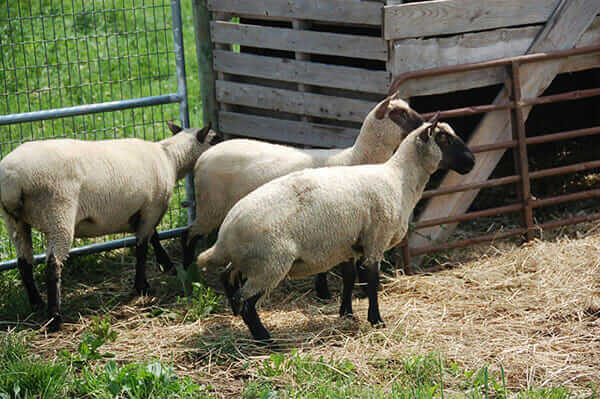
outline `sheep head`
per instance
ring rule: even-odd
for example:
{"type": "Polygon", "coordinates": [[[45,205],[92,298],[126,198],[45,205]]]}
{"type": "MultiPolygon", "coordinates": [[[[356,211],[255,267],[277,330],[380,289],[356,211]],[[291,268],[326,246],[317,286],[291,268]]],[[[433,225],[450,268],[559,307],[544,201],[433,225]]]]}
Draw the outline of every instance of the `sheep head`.
{"type": "Polygon", "coordinates": [[[159,142],[174,161],[177,173],[177,180],[191,172],[196,161],[201,154],[213,145],[221,141],[222,137],[218,133],[211,129],[211,123],[202,128],[189,128],[185,129],[167,120],[167,126],[174,135],[159,142]]]}
{"type": "Polygon", "coordinates": [[[426,163],[430,163],[433,170],[438,169],[451,169],[461,174],[469,173],[473,169],[475,162],[474,156],[461,138],[457,136],[451,127],[446,123],[439,122],[439,111],[419,130],[418,139],[421,144],[421,153],[426,163]]]}
{"type": "Polygon", "coordinates": [[[359,137],[356,144],[359,152],[367,155],[362,163],[379,163],[387,161],[410,132],[414,130],[423,124],[423,118],[407,104],[404,100],[397,98],[387,97],[373,108],[364,120],[359,137]]]}

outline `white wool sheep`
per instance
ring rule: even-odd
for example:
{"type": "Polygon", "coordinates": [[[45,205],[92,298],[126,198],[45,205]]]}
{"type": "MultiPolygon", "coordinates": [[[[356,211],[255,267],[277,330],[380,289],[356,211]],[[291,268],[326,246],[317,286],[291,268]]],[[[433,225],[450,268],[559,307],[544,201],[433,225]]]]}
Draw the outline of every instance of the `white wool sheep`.
{"type": "Polygon", "coordinates": [[[170,262],[156,235],[155,228],[167,209],[177,180],[191,172],[196,161],[215,138],[214,131],[209,134],[210,126],[203,129],[187,129],[180,133],[181,128],[169,123],[169,128],[176,134],[159,142],[150,142],[138,139],[127,139],[100,141],[87,141],[64,139],[23,143],[0,162],[0,209],[5,221],[9,236],[17,251],[19,270],[31,304],[35,306],[43,306],[43,301],[35,284],[32,273],[33,253],[31,234],[32,227],[44,233],[47,243],[46,257],[48,300],[48,314],[52,321],[48,329],[54,331],[60,329],[60,286],[62,265],[67,258],[74,237],[93,237],[112,233],[131,232],[136,234],[136,267],[135,288],[141,294],[148,289],[145,272],[145,259],[149,240],[156,247],[159,260],[168,267],[170,262]]]}
{"type": "MultiPolygon", "coordinates": [[[[194,168],[194,177],[196,197],[196,218],[183,236],[184,260],[184,268],[192,263],[196,244],[200,237],[207,235],[220,226],[228,211],[243,197],[258,187],[278,177],[307,168],[381,163],[387,161],[407,134],[423,123],[422,118],[403,99],[387,97],[376,106],[365,118],[360,133],[352,147],[343,150],[301,149],[252,140],[240,139],[231,140],[218,144],[201,155],[194,168]]],[[[329,298],[329,293],[324,272],[316,279],[316,288],[319,298],[329,298]]]]}
{"type": "MultiPolygon", "coordinates": [[[[474,165],[474,156],[447,124],[437,124],[437,119],[420,127],[408,135],[391,158],[385,164],[310,169],[290,174],[263,185],[239,201],[227,215],[219,231],[217,243],[197,257],[197,266],[201,268],[231,264],[221,277],[235,315],[239,312],[256,340],[270,340],[269,333],[261,323],[255,308],[256,301],[266,292],[275,287],[285,278],[296,278],[326,271],[341,262],[362,256],[367,270],[367,289],[369,300],[368,320],[372,325],[383,324],[377,302],[377,289],[379,281],[379,263],[385,251],[399,244],[408,229],[409,217],[421,195],[430,176],[439,167],[453,169],[463,174],[469,172],[474,165]]],[[[344,289],[340,315],[351,314],[351,292],[344,289]]]]}

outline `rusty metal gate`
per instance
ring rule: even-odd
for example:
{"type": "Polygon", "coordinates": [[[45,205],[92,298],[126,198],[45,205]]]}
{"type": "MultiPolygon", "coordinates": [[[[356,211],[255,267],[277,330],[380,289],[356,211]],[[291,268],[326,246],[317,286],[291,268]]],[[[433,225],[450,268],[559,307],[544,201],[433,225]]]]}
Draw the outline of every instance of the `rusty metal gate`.
{"type": "MultiPolygon", "coordinates": [[[[522,108],[543,104],[600,96],[600,88],[571,91],[559,94],[542,96],[533,98],[522,98],[520,71],[522,65],[583,55],[600,54],[600,45],[567,50],[528,55],[483,62],[411,72],[398,76],[390,90],[391,94],[405,82],[419,78],[501,67],[506,68],[506,80],[504,86],[509,94],[509,101],[502,104],[491,104],[445,110],[440,112],[440,118],[452,118],[468,115],[473,115],[505,110],[511,112],[512,139],[471,147],[474,153],[512,149],[517,174],[478,182],[434,189],[425,191],[422,199],[462,192],[511,184],[517,184],[518,202],[508,205],[428,220],[420,220],[415,223],[410,234],[429,227],[453,224],[489,216],[517,212],[521,215],[521,226],[509,230],[458,240],[418,247],[410,248],[406,239],[401,247],[402,259],[405,265],[411,265],[411,257],[448,249],[463,247],[513,236],[523,235],[526,240],[532,240],[535,231],[600,219],[600,213],[591,214],[560,219],[539,224],[534,222],[533,210],[539,208],[566,202],[585,199],[600,196],[600,189],[584,190],[574,193],[538,199],[533,197],[530,190],[532,180],[587,170],[600,167],[600,160],[577,163],[570,165],[530,171],[527,146],[599,134],[600,126],[589,128],[566,131],[532,137],[527,137],[522,108]]],[[[432,113],[423,115],[429,117],[432,113]]]]}

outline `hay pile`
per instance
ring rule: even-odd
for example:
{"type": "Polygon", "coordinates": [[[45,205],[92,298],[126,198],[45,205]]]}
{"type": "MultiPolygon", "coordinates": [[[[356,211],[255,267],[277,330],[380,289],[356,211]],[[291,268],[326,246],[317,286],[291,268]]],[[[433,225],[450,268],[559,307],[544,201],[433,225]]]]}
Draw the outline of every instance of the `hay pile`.
{"type": "MultiPolygon", "coordinates": [[[[284,282],[263,305],[261,312],[264,323],[284,346],[309,355],[350,359],[360,374],[373,383],[388,384],[373,366],[373,359],[400,359],[410,355],[435,351],[466,369],[477,369],[488,364],[492,371],[504,366],[508,388],[547,387],[561,384],[581,392],[592,382],[600,385],[600,234],[590,231],[577,238],[560,237],[550,241],[536,241],[520,247],[512,243],[504,243],[467,250],[455,258],[471,258],[454,263],[452,269],[428,275],[384,277],[384,288],[380,295],[381,314],[388,328],[373,330],[366,320],[367,300],[354,299],[353,305],[358,322],[337,317],[338,300],[323,304],[316,300],[311,290],[312,280],[284,282]]],[[[179,373],[190,375],[197,381],[212,385],[223,396],[236,396],[255,371],[243,366],[250,360],[260,360],[270,353],[254,346],[243,322],[228,311],[194,323],[176,323],[160,318],[149,318],[144,312],[154,302],[151,298],[120,306],[112,311],[115,320],[113,327],[120,333],[117,341],[104,349],[116,354],[117,360],[142,361],[157,359],[175,363],[179,373]]],[[[38,341],[39,350],[48,353],[64,347],[73,348],[88,321],[82,319],[80,324],[57,336],[38,341]]],[[[339,286],[341,281],[331,278],[331,288],[339,286]]]]}

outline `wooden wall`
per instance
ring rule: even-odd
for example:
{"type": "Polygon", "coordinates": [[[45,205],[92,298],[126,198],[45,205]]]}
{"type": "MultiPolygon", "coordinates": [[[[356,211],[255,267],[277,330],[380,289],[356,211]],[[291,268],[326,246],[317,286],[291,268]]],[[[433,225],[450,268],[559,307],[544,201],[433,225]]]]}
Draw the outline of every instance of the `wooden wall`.
{"type": "Polygon", "coordinates": [[[222,132],[229,135],[250,137],[286,143],[323,147],[344,147],[352,144],[359,131],[362,120],[371,108],[387,93],[390,83],[388,44],[381,36],[383,3],[348,0],[301,0],[292,2],[272,0],[258,2],[235,0],[208,0],[207,5],[213,16],[211,35],[216,48],[213,53],[215,71],[217,71],[216,94],[219,105],[219,127],[222,132]]]}
{"type": "MultiPolygon", "coordinates": [[[[540,30],[560,1],[556,0],[485,0],[447,0],[402,4],[402,0],[388,0],[384,10],[383,37],[391,42],[390,69],[394,77],[406,72],[503,58],[525,54],[540,30]]],[[[410,81],[401,87],[401,92],[404,97],[438,94],[498,84],[506,80],[505,72],[501,67],[485,70],[410,81]]],[[[600,55],[572,57],[560,73],[579,71],[596,67],[600,64],[600,55]]],[[[600,17],[597,18],[575,46],[580,48],[600,42],[600,17]]]]}

